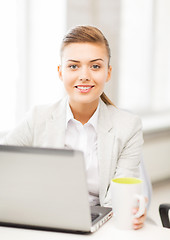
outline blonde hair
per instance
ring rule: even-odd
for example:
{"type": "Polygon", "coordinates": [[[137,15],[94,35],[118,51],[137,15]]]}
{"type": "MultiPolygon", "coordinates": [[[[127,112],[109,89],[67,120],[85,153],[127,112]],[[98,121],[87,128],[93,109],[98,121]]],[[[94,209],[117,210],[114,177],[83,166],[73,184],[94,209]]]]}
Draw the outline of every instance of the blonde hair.
{"type": "MultiPolygon", "coordinates": [[[[64,37],[62,41],[60,53],[61,57],[63,51],[66,46],[72,43],[90,43],[103,44],[105,45],[109,61],[108,60],[108,65],[109,67],[111,57],[110,48],[107,40],[103,34],[98,28],[91,26],[77,26],[73,28],[64,36],[64,37]]],[[[115,106],[112,102],[106,95],[104,92],[103,92],[100,97],[105,104],[115,106]]]]}

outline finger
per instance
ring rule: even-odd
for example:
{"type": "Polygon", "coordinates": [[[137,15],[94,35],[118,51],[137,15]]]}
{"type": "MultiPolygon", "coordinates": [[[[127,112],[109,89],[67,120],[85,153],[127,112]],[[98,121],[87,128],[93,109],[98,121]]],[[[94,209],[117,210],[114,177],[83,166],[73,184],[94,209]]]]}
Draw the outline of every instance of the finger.
{"type": "Polygon", "coordinates": [[[142,217],[136,218],[133,220],[133,224],[136,225],[143,224],[146,218],[146,217],[145,213],[144,215],[140,216],[142,217]]]}
{"type": "MultiPolygon", "coordinates": [[[[139,208],[133,208],[132,212],[134,215],[138,212],[139,208]]],[[[143,215],[139,217],[139,218],[143,216],[144,216],[146,217],[147,213],[147,209],[145,207],[145,211],[143,215]]]]}
{"type": "Polygon", "coordinates": [[[133,225],[134,230],[136,230],[141,229],[144,225],[142,222],[141,224],[135,225],[133,225]]]}
{"type": "Polygon", "coordinates": [[[133,208],[132,211],[133,214],[135,215],[138,211],[139,208],[133,208]]]}
{"type": "MultiPolygon", "coordinates": [[[[132,209],[132,213],[135,214],[136,214],[139,209],[139,207],[136,207],[132,209]]],[[[146,196],[145,199],[146,205],[148,202],[148,198],[146,196]]]]}
{"type": "Polygon", "coordinates": [[[133,221],[133,226],[134,230],[136,230],[141,229],[144,225],[144,224],[146,217],[146,212],[145,210],[145,214],[138,218],[135,218],[133,221]]]}

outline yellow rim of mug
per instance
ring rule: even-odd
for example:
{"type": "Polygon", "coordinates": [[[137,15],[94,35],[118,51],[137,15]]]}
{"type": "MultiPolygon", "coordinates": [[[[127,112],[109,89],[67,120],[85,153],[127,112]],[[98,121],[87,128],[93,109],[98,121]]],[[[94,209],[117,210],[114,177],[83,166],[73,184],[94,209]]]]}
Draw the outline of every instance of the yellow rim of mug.
{"type": "Polygon", "coordinates": [[[125,184],[137,184],[142,183],[142,180],[138,178],[115,178],[117,179],[112,179],[112,182],[116,183],[125,184]]]}

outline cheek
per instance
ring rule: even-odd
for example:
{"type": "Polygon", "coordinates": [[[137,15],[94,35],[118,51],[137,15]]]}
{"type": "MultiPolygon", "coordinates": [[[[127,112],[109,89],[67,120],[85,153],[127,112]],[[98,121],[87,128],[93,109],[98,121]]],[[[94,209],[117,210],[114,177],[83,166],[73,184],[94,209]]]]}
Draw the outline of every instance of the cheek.
{"type": "Polygon", "coordinates": [[[67,71],[63,71],[63,81],[72,81],[76,79],[76,72],[65,70],[67,71]]]}
{"type": "Polygon", "coordinates": [[[102,71],[104,72],[101,72],[97,74],[96,74],[95,78],[97,83],[101,85],[102,86],[106,83],[107,77],[108,75],[106,71],[102,71]]]}
{"type": "Polygon", "coordinates": [[[63,79],[63,83],[65,84],[69,84],[69,83],[71,79],[71,74],[70,76],[69,72],[66,71],[62,73],[64,74],[62,75],[63,79]]]}
{"type": "Polygon", "coordinates": [[[67,92],[71,90],[71,88],[72,90],[75,83],[75,78],[72,73],[71,75],[69,72],[65,72],[63,75],[63,83],[65,88],[67,92]]]}

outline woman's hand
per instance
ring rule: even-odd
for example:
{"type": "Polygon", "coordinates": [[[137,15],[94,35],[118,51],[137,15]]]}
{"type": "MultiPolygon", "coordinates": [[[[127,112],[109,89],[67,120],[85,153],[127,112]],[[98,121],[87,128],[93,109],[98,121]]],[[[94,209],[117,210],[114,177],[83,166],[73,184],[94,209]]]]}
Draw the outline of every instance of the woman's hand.
{"type": "MultiPolygon", "coordinates": [[[[141,217],[137,218],[134,218],[133,223],[133,227],[136,231],[137,230],[143,227],[144,226],[145,218],[146,220],[147,211],[145,208],[145,212],[141,217]]],[[[133,214],[136,214],[138,210],[138,208],[134,208],[133,210],[133,214]]],[[[147,204],[148,201],[148,200],[149,199],[145,198],[147,204]]]]}

